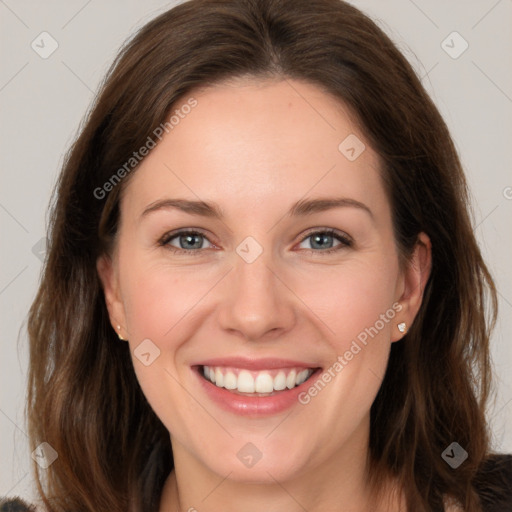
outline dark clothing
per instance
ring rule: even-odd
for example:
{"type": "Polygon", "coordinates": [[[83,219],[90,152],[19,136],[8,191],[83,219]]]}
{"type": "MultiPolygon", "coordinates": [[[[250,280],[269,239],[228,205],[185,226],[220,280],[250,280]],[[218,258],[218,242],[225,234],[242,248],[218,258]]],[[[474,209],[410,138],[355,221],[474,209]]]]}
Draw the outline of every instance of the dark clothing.
{"type": "MultiPolygon", "coordinates": [[[[494,455],[485,461],[475,480],[475,487],[481,499],[484,512],[512,512],[512,454],[510,455],[494,455]]],[[[27,504],[19,498],[13,499],[0,499],[0,512],[35,512],[35,508],[27,504]]]]}
{"type": "Polygon", "coordinates": [[[495,455],[484,462],[475,482],[475,486],[482,503],[484,512],[512,512],[512,454],[508,455],[495,455]]]}

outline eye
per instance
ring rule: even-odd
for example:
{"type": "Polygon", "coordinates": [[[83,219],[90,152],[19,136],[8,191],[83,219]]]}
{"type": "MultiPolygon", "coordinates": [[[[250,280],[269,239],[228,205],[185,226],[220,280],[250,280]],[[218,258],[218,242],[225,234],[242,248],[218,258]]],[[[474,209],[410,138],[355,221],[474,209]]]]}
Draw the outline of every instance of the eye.
{"type": "Polygon", "coordinates": [[[353,242],[351,238],[346,234],[330,228],[327,228],[311,232],[301,240],[301,244],[308,240],[311,240],[310,245],[312,249],[306,249],[307,252],[318,253],[332,253],[352,246],[353,242]],[[334,246],[333,245],[333,239],[338,240],[339,244],[334,246]],[[321,250],[314,250],[319,249],[321,250]]]}
{"type": "MultiPolygon", "coordinates": [[[[165,234],[159,241],[159,245],[168,249],[177,254],[201,255],[205,249],[202,244],[206,241],[213,247],[204,233],[196,230],[189,230],[177,231],[165,234]]],[[[338,251],[353,245],[352,239],[344,233],[331,228],[327,228],[319,230],[312,231],[300,241],[301,244],[310,239],[310,249],[305,249],[307,252],[324,254],[338,251]],[[339,242],[337,245],[333,245],[333,239],[339,242]]]]}
{"type": "Polygon", "coordinates": [[[204,249],[202,246],[204,241],[208,241],[210,243],[204,234],[198,231],[190,230],[186,230],[165,234],[159,242],[159,245],[163,246],[175,253],[190,254],[201,254],[204,249]],[[177,247],[172,243],[170,243],[176,239],[177,247]]]}

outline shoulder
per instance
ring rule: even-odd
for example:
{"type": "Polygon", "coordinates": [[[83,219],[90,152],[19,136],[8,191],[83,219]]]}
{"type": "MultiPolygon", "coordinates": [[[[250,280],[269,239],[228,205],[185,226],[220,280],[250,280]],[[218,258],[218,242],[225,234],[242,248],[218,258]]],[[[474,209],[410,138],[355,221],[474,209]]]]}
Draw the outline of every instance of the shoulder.
{"type": "MultiPolygon", "coordinates": [[[[491,454],[481,464],[479,469],[473,480],[473,485],[475,490],[480,498],[482,507],[482,512],[512,512],[512,454],[491,454]]],[[[464,512],[464,509],[458,501],[447,495],[445,495],[443,500],[444,512],[464,512]]]]}
{"type": "MultiPolygon", "coordinates": [[[[499,512],[512,511],[512,454],[493,454],[484,460],[474,480],[474,486],[476,491],[481,499],[483,512],[499,512]]],[[[5,498],[0,497],[0,512],[39,512],[37,508],[33,505],[28,504],[23,500],[19,498],[5,498]]],[[[459,505],[446,497],[445,504],[445,508],[446,512],[457,512],[462,510],[459,505]]]]}
{"type": "Polygon", "coordinates": [[[484,512],[499,512],[512,511],[512,454],[492,454],[481,465],[479,470],[474,480],[474,486],[482,502],[482,507],[484,512]]]}
{"type": "Polygon", "coordinates": [[[0,497],[0,512],[37,512],[35,505],[30,505],[20,498],[17,497],[15,498],[0,497]]]}

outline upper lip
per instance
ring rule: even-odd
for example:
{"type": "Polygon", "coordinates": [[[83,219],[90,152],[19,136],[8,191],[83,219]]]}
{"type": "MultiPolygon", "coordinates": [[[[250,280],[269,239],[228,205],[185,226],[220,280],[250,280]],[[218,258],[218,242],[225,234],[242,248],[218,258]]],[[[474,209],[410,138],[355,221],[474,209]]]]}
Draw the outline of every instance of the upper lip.
{"type": "Polygon", "coordinates": [[[308,363],[301,361],[287,359],[273,358],[262,358],[254,359],[243,357],[225,357],[223,358],[214,358],[203,360],[192,365],[193,366],[208,366],[231,367],[256,371],[268,369],[293,368],[302,368],[306,369],[311,368],[317,368],[318,366],[313,363],[308,363]]]}

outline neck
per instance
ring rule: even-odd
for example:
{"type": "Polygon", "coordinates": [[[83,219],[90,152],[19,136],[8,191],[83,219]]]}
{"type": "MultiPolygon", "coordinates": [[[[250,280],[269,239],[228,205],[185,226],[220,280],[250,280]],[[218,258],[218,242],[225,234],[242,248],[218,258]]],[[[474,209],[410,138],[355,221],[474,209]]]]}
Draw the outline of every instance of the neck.
{"type": "Polygon", "coordinates": [[[210,470],[174,439],[173,448],[175,468],[166,480],[161,499],[160,512],[233,512],[241,510],[245,512],[281,512],[285,510],[289,512],[323,512],[328,509],[343,512],[390,512],[403,509],[403,498],[396,495],[396,482],[389,477],[377,502],[370,494],[367,482],[368,429],[360,428],[338,452],[332,454],[321,464],[296,473],[292,479],[281,480],[272,476],[272,471],[266,471],[264,476],[256,482],[251,482],[235,480],[227,475],[220,475],[210,470]]]}

